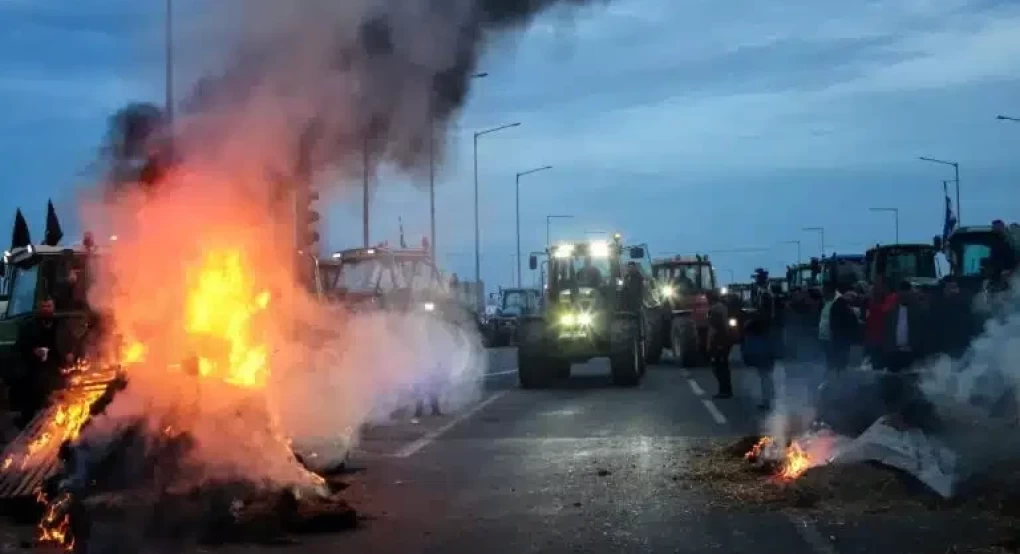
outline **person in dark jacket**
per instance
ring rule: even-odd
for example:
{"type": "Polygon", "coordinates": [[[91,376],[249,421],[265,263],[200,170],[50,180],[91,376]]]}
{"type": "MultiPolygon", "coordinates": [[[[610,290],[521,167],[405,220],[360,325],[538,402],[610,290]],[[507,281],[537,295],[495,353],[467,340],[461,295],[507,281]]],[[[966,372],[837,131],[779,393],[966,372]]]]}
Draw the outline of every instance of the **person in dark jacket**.
{"type": "Polygon", "coordinates": [[[706,295],[710,303],[708,318],[708,352],[714,375],[718,384],[718,393],[713,397],[719,399],[727,399],[733,397],[731,374],[729,364],[730,351],[732,343],[729,328],[729,309],[726,304],[715,291],[709,291],[706,295]]]}
{"type": "Polygon", "coordinates": [[[27,320],[19,329],[16,346],[21,359],[23,373],[16,376],[16,384],[12,400],[14,406],[20,413],[20,426],[26,425],[37,412],[45,406],[49,394],[60,380],[60,367],[66,362],[65,357],[73,355],[58,333],[58,323],[55,317],[55,305],[52,298],[44,298],[39,304],[35,316],[27,320]]]}
{"type": "Polygon", "coordinates": [[[847,283],[840,283],[837,288],[838,293],[833,300],[829,313],[830,339],[828,362],[829,369],[837,374],[846,369],[849,359],[849,352],[853,345],[859,342],[861,333],[861,324],[856,314],[852,308],[854,294],[847,283]]]}
{"type": "Polygon", "coordinates": [[[773,298],[768,287],[768,272],[760,268],[756,273],[756,286],[753,303],[754,311],[744,329],[744,357],[747,364],[756,368],[761,382],[762,392],[762,400],[758,407],[762,410],[769,410],[775,401],[774,372],[776,350],[774,336],[774,326],[775,310],[773,298]]]}
{"type": "Polygon", "coordinates": [[[936,335],[938,339],[939,351],[948,355],[953,358],[960,358],[969,346],[971,339],[980,331],[968,300],[961,292],[958,284],[952,276],[948,276],[943,279],[942,293],[934,304],[932,322],[936,327],[936,335]]]}

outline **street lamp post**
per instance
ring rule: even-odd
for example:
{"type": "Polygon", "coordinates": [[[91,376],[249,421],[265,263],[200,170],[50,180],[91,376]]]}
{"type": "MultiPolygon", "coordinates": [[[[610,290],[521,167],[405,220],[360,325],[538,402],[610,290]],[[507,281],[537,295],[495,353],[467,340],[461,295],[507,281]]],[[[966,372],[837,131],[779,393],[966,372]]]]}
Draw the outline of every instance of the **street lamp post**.
{"type": "Polygon", "coordinates": [[[952,166],[954,169],[955,178],[954,180],[956,188],[956,216],[958,222],[962,222],[960,200],[960,188],[959,163],[957,162],[931,158],[920,156],[918,159],[922,161],[952,166]]]}
{"type": "Polygon", "coordinates": [[[508,124],[475,132],[473,136],[474,180],[474,199],[475,269],[475,279],[476,287],[480,287],[481,280],[480,269],[480,235],[479,212],[478,158],[478,139],[485,135],[520,126],[519,122],[508,124]]]}
{"type": "Polygon", "coordinates": [[[805,227],[802,231],[809,232],[815,232],[819,233],[820,237],[821,253],[823,257],[825,254],[825,234],[824,227],[805,227]]]}
{"type": "MultiPolygon", "coordinates": [[[[435,115],[434,105],[435,101],[435,94],[434,89],[430,90],[429,109],[429,189],[430,215],[430,253],[433,263],[435,262],[436,242],[435,197],[435,131],[434,127],[435,115]]],[[[483,72],[472,75],[475,79],[487,77],[488,73],[483,72]]]]}
{"type": "Polygon", "coordinates": [[[549,165],[544,166],[516,173],[515,182],[516,225],[516,248],[517,258],[516,271],[518,284],[521,284],[521,248],[520,225],[520,181],[521,177],[553,168],[549,165]]]}
{"type": "Polygon", "coordinates": [[[874,207],[869,210],[875,212],[889,212],[893,213],[894,217],[895,233],[895,238],[896,244],[899,244],[899,221],[898,208],[874,208],[874,207]]]}
{"type": "Polygon", "coordinates": [[[574,217],[571,215],[546,215],[547,225],[547,247],[551,246],[551,219],[571,219],[574,217]]]}
{"type": "Polygon", "coordinates": [[[798,254],[797,261],[798,264],[802,263],[801,240],[789,240],[787,241],[783,241],[784,244],[794,244],[797,246],[797,250],[798,254]]]}

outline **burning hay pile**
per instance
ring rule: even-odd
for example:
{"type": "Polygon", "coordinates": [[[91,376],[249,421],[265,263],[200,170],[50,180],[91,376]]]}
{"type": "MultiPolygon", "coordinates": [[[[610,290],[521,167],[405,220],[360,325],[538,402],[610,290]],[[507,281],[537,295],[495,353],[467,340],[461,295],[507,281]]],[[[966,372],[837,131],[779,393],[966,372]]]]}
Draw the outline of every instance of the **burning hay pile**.
{"type": "Polygon", "coordinates": [[[847,444],[839,442],[840,437],[821,431],[807,434],[800,439],[781,444],[771,437],[749,436],[730,444],[718,443],[699,448],[683,478],[708,488],[711,500],[720,508],[738,506],[742,509],[784,509],[840,519],[848,517],[889,513],[899,517],[923,516],[935,512],[950,512],[964,518],[985,521],[990,528],[1007,530],[1020,524],[1020,464],[1013,463],[997,466],[962,484],[952,498],[943,497],[927,487],[907,472],[871,461],[842,462],[836,453],[847,444]]]}

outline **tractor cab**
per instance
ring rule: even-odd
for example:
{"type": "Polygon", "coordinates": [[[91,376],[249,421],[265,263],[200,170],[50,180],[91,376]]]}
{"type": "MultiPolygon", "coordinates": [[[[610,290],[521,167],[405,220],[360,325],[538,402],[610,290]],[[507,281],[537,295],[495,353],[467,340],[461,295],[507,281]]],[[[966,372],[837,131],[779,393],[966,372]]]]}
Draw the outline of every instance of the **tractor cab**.
{"type": "Polygon", "coordinates": [[[439,271],[432,262],[430,253],[425,249],[393,249],[383,245],[375,247],[350,249],[334,253],[330,260],[319,260],[316,266],[316,287],[326,302],[338,303],[356,311],[369,308],[433,311],[448,298],[439,271]]]}
{"type": "Polygon", "coordinates": [[[714,268],[707,255],[695,255],[655,259],[652,263],[652,272],[660,295],[664,302],[671,306],[673,310],[700,312],[703,306],[707,317],[707,292],[717,289],[717,282],[714,268]]]}
{"type": "Polygon", "coordinates": [[[978,291],[991,276],[1014,275],[1020,255],[1020,226],[1014,223],[1004,230],[997,230],[992,226],[970,226],[958,228],[950,234],[945,244],[941,237],[936,237],[933,243],[935,249],[947,251],[951,275],[955,277],[960,286],[972,292],[978,291]]]}
{"type": "Polygon", "coordinates": [[[820,260],[812,259],[813,272],[817,268],[822,285],[830,285],[834,287],[841,285],[853,286],[858,283],[866,280],[865,255],[832,254],[821,258],[820,260]]]}
{"type": "Polygon", "coordinates": [[[896,287],[900,282],[907,281],[919,289],[929,289],[937,286],[939,281],[938,267],[936,259],[937,251],[934,246],[923,244],[896,244],[892,245],[876,245],[865,253],[865,272],[868,283],[874,283],[880,280],[890,287],[896,287]]]}
{"type": "Polygon", "coordinates": [[[790,291],[806,290],[820,286],[819,278],[820,266],[817,259],[813,259],[811,263],[800,263],[788,266],[786,274],[787,285],[790,291]]]}
{"type": "MultiPolygon", "coordinates": [[[[546,253],[548,257],[548,284],[545,290],[546,308],[569,304],[586,310],[601,306],[614,310],[620,301],[625,278],[625,265],[630,261],[640,261],[645,259],[645,249],[640,246],[624,246],[617,238],[611,241],[600,240],[562,243],[552,246],[546,253]]],[[[537,268],[537,256],[530,257],[531,269],[537,268]]]]}

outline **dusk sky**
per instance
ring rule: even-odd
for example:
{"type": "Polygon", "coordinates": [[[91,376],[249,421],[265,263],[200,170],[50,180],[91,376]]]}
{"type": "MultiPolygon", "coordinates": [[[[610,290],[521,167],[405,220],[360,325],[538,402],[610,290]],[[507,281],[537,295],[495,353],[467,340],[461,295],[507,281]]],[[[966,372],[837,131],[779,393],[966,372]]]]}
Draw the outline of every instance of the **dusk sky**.
{"type": "MultiPolygon", "coordinates": [[[[522,126],[481,138],[479,151],[483,276],[489,285],[510,283],[514,246],[514,173],[549,164],[555,168],[522,179],[522,250],[526,253],[544,246],[547,214],[569,214],[575,218],[553,222],[553,239],[584,237],[586,231],[619,231],[631,242],[648,243],[653,254],[761,248],[764,252],[713,254],[721,279],[746,281],[757,265],[777,270],[796,261],[797,247],[781,242],[801,239],[805,258],[819,252],[819,237],[801,228],[824,225],[829,250],[860,253],[871,243],[893,240],[893,215],[869,212],[870,207],[898,207],[902,242],[928,242],[941,231],[943,210],[942,179],[952,179],[952,168],[918,161],[918,155],[957,161],[961,166],[963,224],[1020,219],[1020,123],[995,120],[998,113],[1020,117],[1020,2],[984,0],[773,1],[621,0],[586,8],[547,11],[525,30],[496,37],[478,69],[490,75],[477,81],[449,139],[449,154],[437,177],[438,251],[442,266],[466,280],[473,276],[472,131],[514,122],[522,126]]],[[[108,0],[0,0],[0,153],[9,217],[21,206],[36,238],[41,238],[47,197],[55,199],[69,233],[75,233],[75,190],[89,186],[88,170],[110,113],[131,100],[162,101],[161,3],[108,0]]],[[[379,174],[371,208],[373,241],[397,241],[399,216],[412,243],[428,232],[427,175],[379,174]]],[[[326,244],[335,249],[361,244],[361,183],[352,183],[349,196],[336,199],[326,211],[326,244]]],[[[204,1],[181,1],[183,28],[200,23],[204,1]]],[[[192,72],[181,69],[179,88],[185,92],[192,72]]],[[[183,44],[192,57],[202,44],[183,44]]],[[[533,282],[525,260],[525,285],[533,282]]]]}

